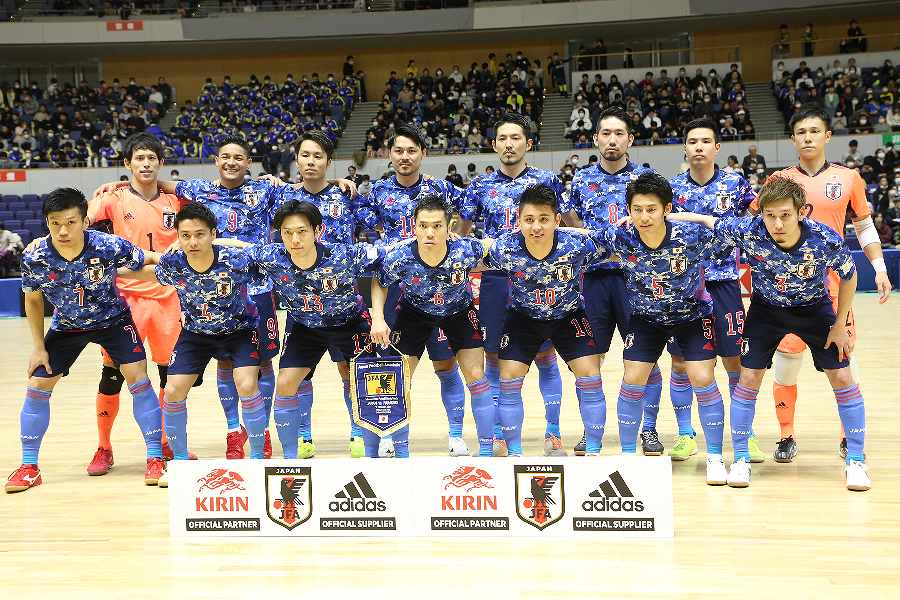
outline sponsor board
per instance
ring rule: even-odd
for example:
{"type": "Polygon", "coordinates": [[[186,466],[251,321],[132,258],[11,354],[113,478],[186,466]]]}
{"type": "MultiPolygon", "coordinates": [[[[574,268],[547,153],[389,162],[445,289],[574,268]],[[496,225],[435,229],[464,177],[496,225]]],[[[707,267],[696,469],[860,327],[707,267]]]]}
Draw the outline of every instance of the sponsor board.
{"type": "Polygon", "coordinates": [[[466,458],[460,459],[428,458],[417,462],[415,474],[417,499],[416,504],[421,512],[418,525],[422,528],[439,535],[502,535],[509,531],[511,502],[510,485],[512,481],[508,473],[508,466],[492,459],[466,458]]]}

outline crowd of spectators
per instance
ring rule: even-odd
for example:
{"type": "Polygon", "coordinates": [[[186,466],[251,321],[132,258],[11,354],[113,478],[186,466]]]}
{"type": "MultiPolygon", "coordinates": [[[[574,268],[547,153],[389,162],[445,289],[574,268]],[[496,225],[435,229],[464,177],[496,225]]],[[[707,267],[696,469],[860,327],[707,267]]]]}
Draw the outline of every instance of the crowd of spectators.
{"type": "Polygon", "coordinates": [[[884,248],[900,246],[900,150],[891,145],[878,148],[872,155],[864,156],[859,152],[857,140],[851,140],[843,160],[844,165],[859,172],[866,184],[867,199],[884,248]]]}
{"type": "MultiPolygon", "coordinates": [[[[868,40],[856,18],[849,21],[846,37],[842,38],[839,43],[839,53],[845,54],[849,53],[864,52],[868,51],[868,40]]],[[[792,53],[792,42],[790,32],[787,24],[780,24],[776,45],[773,49],[773,57],[777,59],[790,57],[792,53]]],[[[810,57],[816,55],[816,44],[818,37],[814,31],[814,25],[810,22],[805,25],[799,41],[803,57],[810,57]]]]}
{"type": "Polygon", "coordinates": [[[396,124],[414,122],[428,138],[431,150],[455,154],[488,150],[493,136],[493,124],[505,110],[511,110],[526,115],[530,121],[536,147],[540,142],[540,127],[544,98],[544,73],[540,60],[531,60],[520,51],[514,55],[508,52],[503,60],[491,53],[483,63],[473,62],[465,73],[455,64],[448,72],[439,66],[433,73],[427,68],[419,69],[414,60],[410,60],[404,70],[391,72],[382,95],[380,108],[367,132],[364,148],[368,157],[385,157],[389,154],[386,144],[396,124]]]}
{"type": "Polygon", "coordinates": [[[658,76],[649,70],[640,81],[630,80],[624,83],[614,74],[605,82],[601,74],[595,74],[593,80],[586,73],[574,88],[574,104],[565,134],[572,141],[575,148],[589,148],[599,113],[611,106],[622,106],[631,116],[636,145],[681,144],[681,130],[684,124],[693,119],[705,117],[719,123],[719,136],[724,142],[755,138],[755,131],[747,106],[747,96],[737,64],[732,64],[728,73],[720,76],[714,68],[705,73],[700,68],[690,75],[683,66],[671,77],[667,69],[660,69],[658,76]]]}

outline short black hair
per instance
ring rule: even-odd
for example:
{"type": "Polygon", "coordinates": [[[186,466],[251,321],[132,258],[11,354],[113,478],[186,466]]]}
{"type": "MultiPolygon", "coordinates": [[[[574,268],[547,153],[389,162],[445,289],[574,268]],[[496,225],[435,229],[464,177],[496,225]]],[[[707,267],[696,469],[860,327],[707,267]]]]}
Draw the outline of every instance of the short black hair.
{"type": "Polygon", "coordinates": [[[130,161],[133,157],[134,153],[139,150],[148,150],[154,152],[161,162],[164,158],[164,152],[163,145],[156,136],[146,132],[138,132],[128,137],[124,143],[124,150],[123,155],[125,159],[130,161]]]}
{"type": "Polygon", "coordinates": [[[558,201],[556,193],[553,189],[545,185],[538,185],[526,189],[520,196],[518,210],[520,212],[525,204],[529,204],[539,206],[547,206],[551,208],[555,214],[558,212],[558,201]]]}
{"type": "Polygon", "coordinates": [[[215,214],[206,206],[199,203],[193,202],[186,205],[178,211],[175,217],[175,228],[177,229],[180,223],[186,220],[199,220],[208,226],[210,230],[217,230],[217,220],[215,214]]]}
{"type": "Polygon", "coordinates": [[[227,134],[217,145],[216,150],[218,154],[224,146],[232,144],[240,146],[247,154],[250,159],[251,148],[245,138],[237,134],[227,134]]]}
{"type": "Polygon", "coordinates": [[[825,125],[827,131],[831,131],[831,119],[827,112],[820,106],[813,104],[807,104],[798,109],[790,119],[789,124],[789,128],[792,135],[795,127],[798,123],[806,119],[814,118],[822,120],[825,125]]]}
{"type": "Polygon", "coordinates": [[[313,204],[307,201],[290,200],[284,204],[276,211],[274,219],[274,229],[280,229],[285,219],[290,216],[299,215],[306,218],[313,229],[319,228],[322,224],[322,215],[318,208],[313,204]]]}
{"type": "Polygon", "coordinates": [[[441,196],[434,194],[419,194],[413,216],[415,221],[421,211],[432,210],[439,210],[444,212],[445,216],[445,220],[449,223],[450,219],[450,211],[448,205],[441,196]]]}
{"type": "Polygon", "coordinates": [[[300,139],[296,143],[294,149],[294,155],[299,154],[301,145],[305,141],[311,141],[317,144],[325,153],[328,160],[331,160],[335,147],[333,142],[322,130],[310,130],[302,135],[300,139]]]}
{"type": "Polygon", "coordinates": [[[396,127],[393,134],[388,139],[387,145],[390,150],[396,144],[397,138],[404,137],[410,139],[418,147],[423,150],[428,149],[428,144],[420,130],[412,124],[403,124],[396,127]]]}
{"type": "Polygon", "coordinates": [[[531,128],[528,120],[524,115],[506,110],[494,124],[495,132],[495,138],[500,127],[505,124],[513,124],[521,127],[526,138],[527,139],[531,139],[531,128]]]}
{"type": "Polygon", "coordinates": [[[596,129],[599,131],[601,122],[608,118],[615,118],[621,120],[625,125],[626,132],[630,134],[633,133],[632,128],[632,122],[631,118],[625,110],[618,106],[611,106],[602,111],[596,121],[597,125],[596,129]]]}
{"type": "Polygon", "coordinates": [[[86,198],[80,190],[73,188],[63,187],[55,189],[48,194],[44,200],[42,207],[42,213],[45,218],[49,216],[50,213],[63,211],[72,208],[78,208],[83,219],[87,216],[88,207],[86,198]]]}
{"type": "Polygon", "coordinates": [[[683,135],[685,143],[690,132],[695,129],[710,129],[713,133],[714,142],[719,143],[719,134],[716,125],[712,120],[705,118],[698,118],[690,121],[684,126],[683,135]]]}
{"type": "Polygon", "coordinates": [[[666,178],[659,174],[654,172],[648,172],[641,175],[627,185],[626,191],[627,205],[631,206],[633,197],[638,194],[645,195],[656,195],[661,201],[664,207],[668,204],[671,204],[673,199],[673,192],[671,186],[666,178]]]}

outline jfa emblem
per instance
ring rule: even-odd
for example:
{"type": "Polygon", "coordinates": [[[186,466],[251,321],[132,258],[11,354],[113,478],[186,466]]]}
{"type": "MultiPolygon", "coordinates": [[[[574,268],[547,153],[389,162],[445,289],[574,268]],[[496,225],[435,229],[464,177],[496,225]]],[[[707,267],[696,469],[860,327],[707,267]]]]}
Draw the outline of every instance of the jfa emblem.
{"type": "Polygon", "coordinates": [[[246,205],[250,207],[255,207],[259,203],[260,199],[260,194],[255,190],[250,189],[246,189],[243,193],[243,198],[246,205]]]}
{"type": "Polygon", "coordinates": [[[842,184],[839,182],[827,182],[825,185],[825,196],[830,199],[836,201],[841,198],[842,194],[842,184]]]}
{"type": "Polygon", "coordinates": [[[167,230],[173,229],[175,225],[175,221],[176,213],[169,211],[164,211],[162,216],[163,228],[167,230]]]}
{"type": "Polygon", "coordinates": [[[630,333],[628,334],[627,334],[624,340],[624,346],[626,349],[630,349],[633,345],[634,341],[634,333],[630,333]]]}
{"type": "Polygon", "coordinates": [[[561,265],[556,268],[556,275],[558,279],[562,282],[567,282],[573,278],[573,267],[570,265],[561,265]]]}
{"type": "Polygon", "coordinates": [[[749,340],[747,339],[742,339],[740,345],[740,351],[742,356],[746,356],[749,352],[750,348],[749,340]]]}
{"type": "Polygon", "coordinates": [[[222,273],[219,280],[216,283],[216,292],[219,297],[226,297],[230,295],[232,291],[233,286],[232,281],[226,274],[222,273]]]}
{"type": "Polygon", "coordinates": [[[290,531],[307,521],[312,516],[311,467],[265,467],[265,479],[267,516],[274,522],[290,531]]]}
{"type": "Polygon", "coordinates": [[[816,271],[816,265],[813,253],[806,253],[804,256],[804,262],[799,264],[797,271],[799,277],[807,279],[813,277],[816,271]]]}
{"type": "Polygon", "coordinates": [[[90,282],[95,283],[99,282],[103,279],[105,271],[103,265],[95,265],[88,268],[87,271],[88,278],[90,282]]]}
{"type": "Polygon", "coordinates": [[[505,349],[509,344],[509,334],[505,334],[501,337],[499,345],[501,349],[505,349]]]}
{"type": "Polygon", "coordinates": [[[328,292],[333,292],[338,288],[337,278],[329,277],[322,280],[323,291],[328,292]]]}
{"type": "Polygon", "coordinates": [[[514,465],[517,516],[523,521],[539,530],[543,530],[553,524],[561,520],[565,512],[564,481],[564,465],[542,465],[514,465]]]}
{"type": "Polygon", "coordinates": [[[341,204],[337,202],[332,202],[329,207],[329,213],[331,217],[336,218],[342,216],[343,208],[341,204]]]}
{"type": "Polygon", "coordinates": [[[724,211],[728,210],[731,206],[732,202],[732,195],[727,192],[718,192],[716,195],[716,206],[718,211],[724,211]]]}
{"type": "Polygon", "coordinates": [[[683,248],[674,248],[673,251],[674,256],[670,257],[670,270],[672,273],[677,275],[685,272],[687,267],[687,258],[682,253],[683,248]]]}
{"type": "Polygon", "coordinates": [[[461,270],[456,270],[452,272],[450,280],[453,285],[458,285],[462,283],[466,278],[465,271],[461,270]]]}

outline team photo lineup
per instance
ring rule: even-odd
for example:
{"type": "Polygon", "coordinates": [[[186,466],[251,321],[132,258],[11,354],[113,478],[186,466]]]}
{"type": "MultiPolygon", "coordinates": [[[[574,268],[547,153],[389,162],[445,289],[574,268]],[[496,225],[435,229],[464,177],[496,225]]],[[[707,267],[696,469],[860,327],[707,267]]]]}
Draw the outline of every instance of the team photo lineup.
{"type": "MultiPolygon", "coordinates": [[[[682,132],[687,170],[669,179],[628,157],[636,136],[626,110],[614,106],[601,112],[592,138],[599,160],[577,171],[568,188],[556,174],[527,164],[534,137],[527,116],[506,112],[493,126],[497,167],[462,188],[421,171],[429,144],[414,124],[397,124],[386,143],[394,174],[359,191],[353,181],[327,178],[336,145],[318,130],[306,131],[294,145],[298,184],[271,175],[250,178],[251,148],[241,134],[220,135],[214,152],[218,179],[163,180],[164,146],[153,133],[135,133],[124,141],[122,155],[130,181],[111,182],[95,191],[61,187],[47,194],[42,209],[50,235],[33,240],[22,256],[22,291],[32,341],[20,418],[22,458],[4,488],[19,493],[44,483],[38,455],[50,421],[51,394],[85,350],[104,352],[96,397],[99,446],[87,468],[89,475],[105,475],[114,465],[110,436],[124,382],[146,447],[145,484],[168,487],[166,461],[196,459],[187,438],[188,399],[195,388],[214,386],[202,377],[210,360],[216,360],[216,387],[225,419],[225,459],[266,459],[280,456],[310,460],[318,454],[312,413],[316,376],[327,353],[341,377],[347,417],[346,453],[353,458],[407,458],[415,441],[414,424],[382,438],[353,422],[349,361],[375,351],[403,355],[414,372],[427,348],[446,414],[449,456],[522,457],[524,412],[541,410],[536,399],[523,399],[523,383],[534,363],[545,417],[544,456],[647,455],[687,461],[705,445],[705,475],[708,486],[749,487],[753,462],[791,462],[798,452],[792,419],[805,351],[833,391],[839,420],[834,441],[847,490],[866,491],[872,486],[865,455],[866,415],[861,380],[851,360],[857,342],[852,306],[857,284],[856,266],[842,235],[848,214],[874,274],[880,303],[887,301],[892,287],[860,174],[824,158],[832,132],[830,114],[813,104],[795,111],[788,124],[797,164],[770,175],[757,193],[740,172],[719,168],[720,128],[707,118],[689,121],[682,132]],[[758,393],[771,382],[782,436],[774,449],[762,449],[753,429],[758,393]],[[562,443],[560,408],[564,392],[560,368],[570,369],[584,434],[572,449],[562,443]],[[665,377],[658,364],[665,353],[672,359],[668,385],[678,431],[656,431],[665,377]],[[622,381],[602,381],[614,335],[623,340],[622,381]],[[614,389],[619,449],[609,442],[607,397],[614,389]],[[752,296],[745,307],[739,280],[741,257],[751,270],[752,296]],[[467,389],[478,448],[463,440],[467,389]],[[728,390],[720,390],[714,378],[718,363],[728,375],[728,390]],[[148,377],[148,360],[156,364],[160,382],[157,390],[148,377]],[[287,309],[286,331],[279,331],[278,304],[287,309]],[[734,457],[722,455],[728,432],[734,457]],[[46,304],[55,308],[45,333],[46,304]],[[696,394],[699,429],[691,418],[696,394]]],[[[336,401],[320,392],[319,403],[336,401]]],[[[437,401],[420,394],[416,403],[437,401]]]]}

